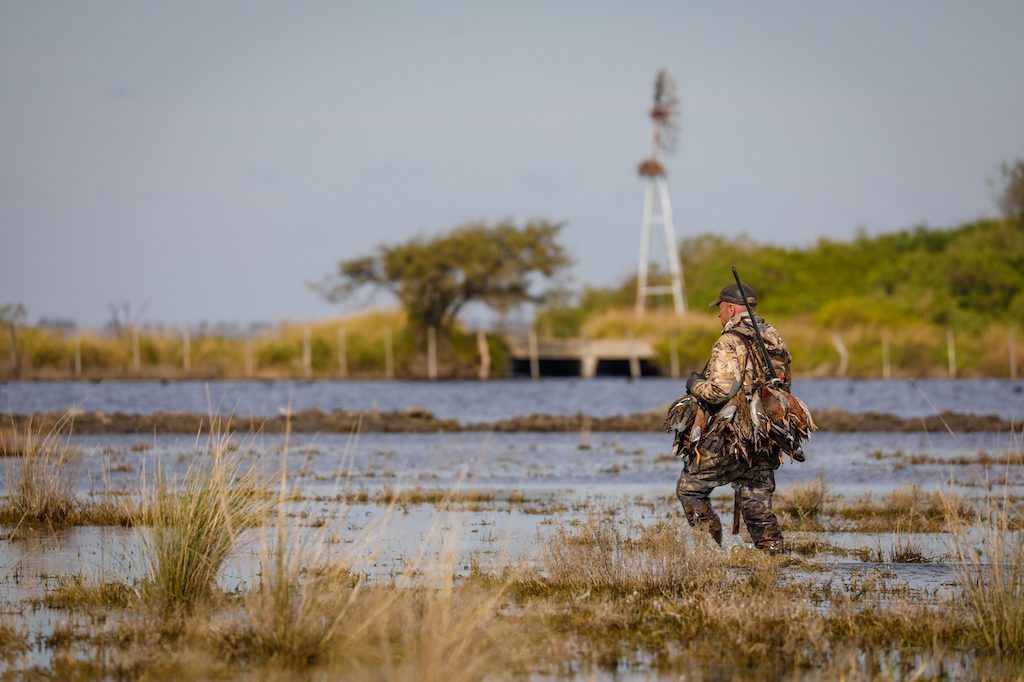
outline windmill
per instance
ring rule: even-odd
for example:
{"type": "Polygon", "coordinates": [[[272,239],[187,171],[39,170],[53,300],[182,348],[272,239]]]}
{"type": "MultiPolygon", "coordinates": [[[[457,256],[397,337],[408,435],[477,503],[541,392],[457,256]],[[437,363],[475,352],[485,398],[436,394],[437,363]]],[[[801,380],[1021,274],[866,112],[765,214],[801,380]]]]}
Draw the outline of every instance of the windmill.
{"type": "Polygon", "coordinates": [[[638,275],[636,313],[643,314],[647,297],[662,294],[672,294],[676,314],[686,313],[682,284],[682,270],[677,249],[670,199],[663,158],[674,151],[678,143],[680,103],[674,78],[666,68],[657,73],[652,107],[649,113],[651,119],[650,156],[639,164],[637,171],[644,181],[643,217],[638,275]],[[652,285],[648,283],[652,229],[657,223],[663,226],[670,281],[670,285],[652,285]]]}

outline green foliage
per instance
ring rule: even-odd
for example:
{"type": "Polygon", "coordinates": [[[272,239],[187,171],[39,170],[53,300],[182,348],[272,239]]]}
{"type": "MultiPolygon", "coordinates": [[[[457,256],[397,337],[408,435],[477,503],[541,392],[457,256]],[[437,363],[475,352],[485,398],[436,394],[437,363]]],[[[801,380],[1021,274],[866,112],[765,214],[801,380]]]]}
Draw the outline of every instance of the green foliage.
{"type": "Polygon", "coordinates": [[[1003,163],[1001,169],[1004,186],[998,198],[998,202],[1005,218],[1009,220],[1024,221],[1024,160],[1018,159],[1013,164],[1003,163]]]}
{"type": "Polygon", "coordinates": [[[482,223],[468,224],[432,238],[418,237],[400,244],[379,246],[375,255],[340,262],[337,275],[327,278],[316,286],[329,301],[342,301],[366,286],[381,288],[393,293],[406,310],[413,326],[420,329],[432,326],[445,330],[452,326],[459,312],[468,302],[479,301],[498,311],[506,311],[522,303],[543,301],[543,295],[532,292],[535,275],[550,278],[569,265],[570,259],[556,240],[562,225],[540,220],[519,228],[507,221],[490,227],[482,223]]]}
{"type": "MultiPolygon", "coordinates": [[[[721,287],[730,282],[730,266],[737,265],[744,280],[756,288],[763,309],[774,318],[807,317],[826,327],[847,328],[859,325],[900,325],[905,320],[947,325],[979,331],[992,321],[1007,323],[1024,318],[1024,223],[984,220],[949,230],[918,228],[872,237],[860,236],[846,243],[823,239],[809,248],[790,248],[760,244],[747,237],[733,239],[707,234],[685,239],[680,247],[688,304],[697,311],[716,297],[721,287]]],[[[594,313],[633,305],[635,293],[634,276],[629,276],[617,288],[583,290],[577,306],[544,311],[544,318],[560,322],[552,326],[573,333],[594,313]]]]}
{"type": "Polygon", "coordinates": [[[23,304],[17,303],[9,303],[0,306],[0,323],[19,324],[26,318],[27,312],[23,304]]]}

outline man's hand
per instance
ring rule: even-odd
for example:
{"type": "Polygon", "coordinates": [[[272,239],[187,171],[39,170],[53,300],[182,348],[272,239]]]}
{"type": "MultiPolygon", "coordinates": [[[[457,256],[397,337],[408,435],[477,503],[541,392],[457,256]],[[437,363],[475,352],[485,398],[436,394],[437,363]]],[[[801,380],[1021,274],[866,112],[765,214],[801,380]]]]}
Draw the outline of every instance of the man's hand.
{"type": "Polygon", "coordinates": [[[701,381],[705,378],[702,373],[694,371],[689,376],[685,384],[687,393],[691,393],[693,385],[699,381],[701,381]]]}

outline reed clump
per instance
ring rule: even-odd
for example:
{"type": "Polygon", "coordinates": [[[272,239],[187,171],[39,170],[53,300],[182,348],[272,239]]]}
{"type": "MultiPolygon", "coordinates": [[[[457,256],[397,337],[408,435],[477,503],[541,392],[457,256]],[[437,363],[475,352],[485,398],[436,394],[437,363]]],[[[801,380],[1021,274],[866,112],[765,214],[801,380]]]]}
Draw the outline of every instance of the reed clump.
{"type": "Polygon", "coordinates": [[[835,509],[834,514],[840,520],[854,523],[856,531],[867,532],[894,530],[908,532],[933,532],[945,530],[950,515],[969,522],[975,515],[974,507],[961,497],[953,493],[938,491],[926,492],[916,484],[902,487],[880,498],[866,496],[835,509]]]}
{"type": "Polygon", "coordinates": [[[1009,499],[986,498],[979,512],[978,523],[974,525],[965,522],[956,499],[950,501],[946,519],[950,534],[950,547],[953,558],[957,584],[961,591],[960,599],[974,627],[973,631],[979,643],[997,655],[1024,659],[1024,536],[1018,528],[1019,519],[1014,517],[1009,499]]]}
{"type": "Polygon", "coordinates": [[[713,560],[701,536],[696,536],[675,525],[665,524],[622,529],[605,518],[595,517],[584,521],[574,528],[559,527],[552,542],[547,544],[541,557],[541,573],[535,579],[540,590],[605,592],[616,594],[656,594],[665,595],[692,594],[725,577],[722,562],[713,560]]]}
{"type": "Polygon", "coordinates": [[[189,609],[209,594],[225,561],[236,544],[242,531],[261,520],[273,505],[273,499],[266,494],[267,481],[257,464],[247,464],[227,436],[215,428],[208,440],[206,451],[195,458],[179,481],[169,479],[159,470],[152,484],[145,487],[134,524],[141,526],[142,554],[145,573],[144,594],[164,609],[189,609]]]}
{"type": "Polygon", "coordinates": [[[949,604],[920,605],[908,591],[887,587],[878,579],[858,585],[822,588],[815,580],[796,580],[784,571],[793,561],[740,547],[726,553],[685,529],[676,536],[667,527],[625,531],[610,520],[598,520],[555,533],[535,574],[518,579],[514,586],[521,627],[546,633],[549,649],[578,662],[582,671],[590,667],[617,672],[643,662],[659,672],[714,679],[765,679],[795,677],[831,667],[853,650],[867,667],[883,673],[887,662],[962,645],[967,625],[949,604]],[[677,570],[665,571],[666,562],[677,570]]]}
{"type": "Polygon", "coordinates": [[[145,518],[145,514],[141,507],[138,499],[133,496],[125,495],[116,495],[108,490],[94,497],[78,499],[72,511],[66,519],[65,524],[73,526],[109,526],[132,527],[145,518]]]}
{"type": "Polygon", "coordinates": [[[486,490],[447,490],[439,488],[425,488],[418,486],[406,489],[393,488],[386,485],[376,499],[377,504],[388,506],[395,505],[403,506],[420,504],[451,505],[457,504],[495,502],[497,496],[495,492],[486,490]]]}
{"type": "MultiPolygon", "coordinates": [[[[288,498],[285,448],[282,460],[277,520],[272,541],[263,542],[260,585],[240,596],[240,608],[211,620],[206,640],[217,656],[262,669],[280,669],[283,675],[304,676],[311,671],[347,679],[474,680],[505,673],[519,664],[517,642],[520,636],[498,616],[505,589],[499,584],[459,583],[455,578],[458,552],[443,516],[438,514],[404,571],[387,583],[375,584],[367,576],[351,573],[348,565],[379,550],[381,536],[399,500],[395,494],[376,530],[369,529],[339,557],[329,555],[324,535],[302,541],[288,526],[283,502],[288,498]],[[439,562],[430,561],[428,548],[435,539],[443,542],[439,562]]],[[[460,496],[458,488],[445,492],[446,501],[460,496]]]]}
{"type": "Polygon", "coordinates": [[[791,485],[776,495],[773,504],[776,511],[794,516],[801,520],[814,520],[825,511],[826,505],[829,500],[829,489],[823,477],[816,479],[791,485]]]}
{"type": "Polygon", "coordinates": [[[123,607],[128,605],[135,592],[132,587],[124,583],[112,581],[91,582],[81,573],[59,577],[57,586],[46,594],[42,601],[45,606],[52,608],[72,609],[94,607],[123,607]]]}
{"type": "Polygon", "coordinates": [[[27,633],[22,629],[17,628],[4,617],[0,617],[0,661],[9,663],[13,661],[30,650],[27,633]]]}
{"type": "Polygon", "coordinates": [[[77,498],[75,490],[81,457],[81,451],[69,442],[72,419],[65,413],[47,432],[40,431],[30,422],[10,440],[4,440],[3,447],[16,447],[12,457],[5,457],[7,480],[7,496],[0,510],[0,522],[12,524],[29,523],[41,523],[53,526],[63,524],[76,508],[77,498]]]}
{"type": "Polygon", "coordinates": [[[879,563],[929,563],[932,559],[925,555],[911,535],[901,535],[897,534],[888,550],[884,550],[880,547],[875,551],[874,559],[879,563]]]}

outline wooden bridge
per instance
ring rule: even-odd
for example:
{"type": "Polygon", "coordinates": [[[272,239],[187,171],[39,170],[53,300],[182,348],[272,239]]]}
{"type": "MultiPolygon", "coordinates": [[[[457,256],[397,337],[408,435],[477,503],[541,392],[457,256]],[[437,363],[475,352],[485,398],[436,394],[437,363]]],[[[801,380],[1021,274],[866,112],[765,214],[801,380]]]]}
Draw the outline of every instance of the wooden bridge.
{"type": "Polygon", "coordinates": [[[505,339],[510,355],[510,375],[515,376],[579,376],[583,378],[592,378],[596,376],[629,376],[636,378],[646,375],[657,375],[658,371],[651,361],[654,356],[654,349],[649,341],[642,339],[539,339],[532,334],[526,337],[510,336],[505,339]]]}

